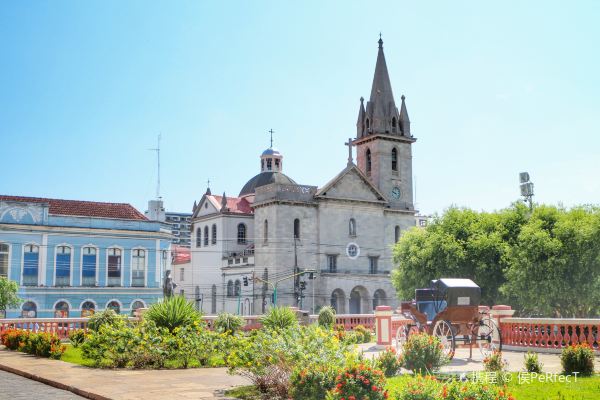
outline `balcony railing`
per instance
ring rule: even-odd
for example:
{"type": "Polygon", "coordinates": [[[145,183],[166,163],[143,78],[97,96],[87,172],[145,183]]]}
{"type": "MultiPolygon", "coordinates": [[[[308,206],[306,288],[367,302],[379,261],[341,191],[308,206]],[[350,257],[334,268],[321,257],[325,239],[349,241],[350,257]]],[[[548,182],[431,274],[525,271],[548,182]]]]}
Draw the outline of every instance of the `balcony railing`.
{"type": "Polygon", "coordinates": [[[95,276],[88,277],[84,276],[83,275],[81,284],[82,286],[91,287],[96,286],[96,280],[95,276]]]}
{"type": "Polygon", "coordinates": [[[335,268],[331,268],[327,267],[322,269],[321,268],[321,273],[326,274],[335,274],[339,275],[343,274],[356,275],[374,275],[378,276],[383,275],[385,276],[390,274],[390,271],[386,270],[382,270],[378,269],[374,270],[368,268],[362,269],[353,269],[335,268]]]}
{"type": "Polygon", "coordinates": [[[108,277],[107,284],[107,286],[112,287],[116,287],[121,286],[121,278],[119,277],[108,277]]]}
{"type": "Polygon", "coordinates": [[[25,275],[23,276],[22,285],[25,286],[37,286],[38,284],[38,276],[36,275],[25,275]]]}
{"type": "Polygon", "coordinates": [[[59,277],[58,275],[55,279],[55,286],[70,286],[70,278],[69,276],[63,277],[59,277]]]}
{"type": "Polygon", "coordinates": [[[139,274],[138,276],[134,275],[132,278],[132,287],[144,287],[145,285],[145,278],[142,274],[141,277],[139,274]]]}

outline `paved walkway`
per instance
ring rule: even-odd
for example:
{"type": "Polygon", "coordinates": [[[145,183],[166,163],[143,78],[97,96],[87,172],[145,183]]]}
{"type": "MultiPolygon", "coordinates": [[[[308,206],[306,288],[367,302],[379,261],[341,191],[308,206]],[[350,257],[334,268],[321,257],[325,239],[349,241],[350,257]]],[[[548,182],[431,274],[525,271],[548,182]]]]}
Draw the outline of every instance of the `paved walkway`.
{"type": "MultiPolygon", "coordinates": [[[[215,395],[216,392],[242,385],[248,385],[247,381],[242,377],[228,375],[225,368],[204,368],[181,370],[113,370],[93,369],[65,362],[36,357],[17,352],[0,349],[0,370],[18,373],[20,375],[40,381],[62,389],[66,389],[86,398],[97,400],[136,400],[195,399],[199,400],[224,398],[215,395]]],[[[15,393],[10,390],[6,393],[3,389],[2,394],[9,393],[12,400],[15,393]]],[[[31,399],[37,397],[27,397],[31,399]]]]}
{"type": "Polygon", "coordinates": [[[0,371],[0,398],[4,399],[19,400],[83,400],[84,398],[67,391],[55,388],[8,372],[0,371]]]}

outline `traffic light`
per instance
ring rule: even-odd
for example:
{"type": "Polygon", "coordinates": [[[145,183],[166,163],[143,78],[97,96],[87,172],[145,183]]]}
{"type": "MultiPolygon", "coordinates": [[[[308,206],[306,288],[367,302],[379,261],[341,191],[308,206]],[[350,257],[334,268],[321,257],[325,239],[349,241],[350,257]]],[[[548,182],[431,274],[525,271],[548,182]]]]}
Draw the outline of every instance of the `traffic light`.
{"type": "Polygon", "coordinates": [[[244,286],[248,286],[248,279],[245,275],[243,278],[243,284],[244,286]]]}
{"type": "Polygon", "coordinates": [[[310,272],[309,275],[309,280],[313,280],[314,278],[314,272],[310,272]]]}
{"type": "Polygon", "coordinates": [[[306,281],[301,281],[300,284],[300,290],[302,291],[306,290],[306,281]]]}

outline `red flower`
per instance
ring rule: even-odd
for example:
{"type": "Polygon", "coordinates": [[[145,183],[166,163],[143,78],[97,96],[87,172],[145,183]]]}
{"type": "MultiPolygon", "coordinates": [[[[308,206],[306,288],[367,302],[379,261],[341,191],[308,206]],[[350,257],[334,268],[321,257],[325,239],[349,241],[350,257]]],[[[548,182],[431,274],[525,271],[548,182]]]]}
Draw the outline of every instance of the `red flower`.
{"type": "Polygon", "coordinates": [[[371,391],[377,392],[379,390],[377,386],[373,385],[371,389],[373,390],[371,391]]]}

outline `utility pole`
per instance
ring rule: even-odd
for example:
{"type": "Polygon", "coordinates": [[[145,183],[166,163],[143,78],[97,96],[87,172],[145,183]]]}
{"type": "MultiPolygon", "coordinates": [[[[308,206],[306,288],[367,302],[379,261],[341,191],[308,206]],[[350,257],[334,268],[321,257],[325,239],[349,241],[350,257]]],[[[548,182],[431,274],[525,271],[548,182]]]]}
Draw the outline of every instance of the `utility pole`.
{"type": "MultiPolygon", "coordinates": [[[[295,231],[294,234],[294,274],[297,274],[299,271],[297,259],[297,239],[295,231]]],[[[298,294],[299,296],[300,288],[299,275],[297,275],[294,280],[294,295],[296,300],[296,304],[299,305],[298,294]]]]}
{"type": "Polygon", "coordinates": [[[294,279],[297,277],[306,273],[313,273],[317,271],[313,270],[303,270],[305,271],[298,272],[281,278],[274,281],[270,281],[262,279],[254,275],[253,275],[252,279],[266,284],[271,286],[273,290],[273,304],[276,305],[277,303],[277,294],[278,284],[283,281],[290,279],[294,279]]]}

